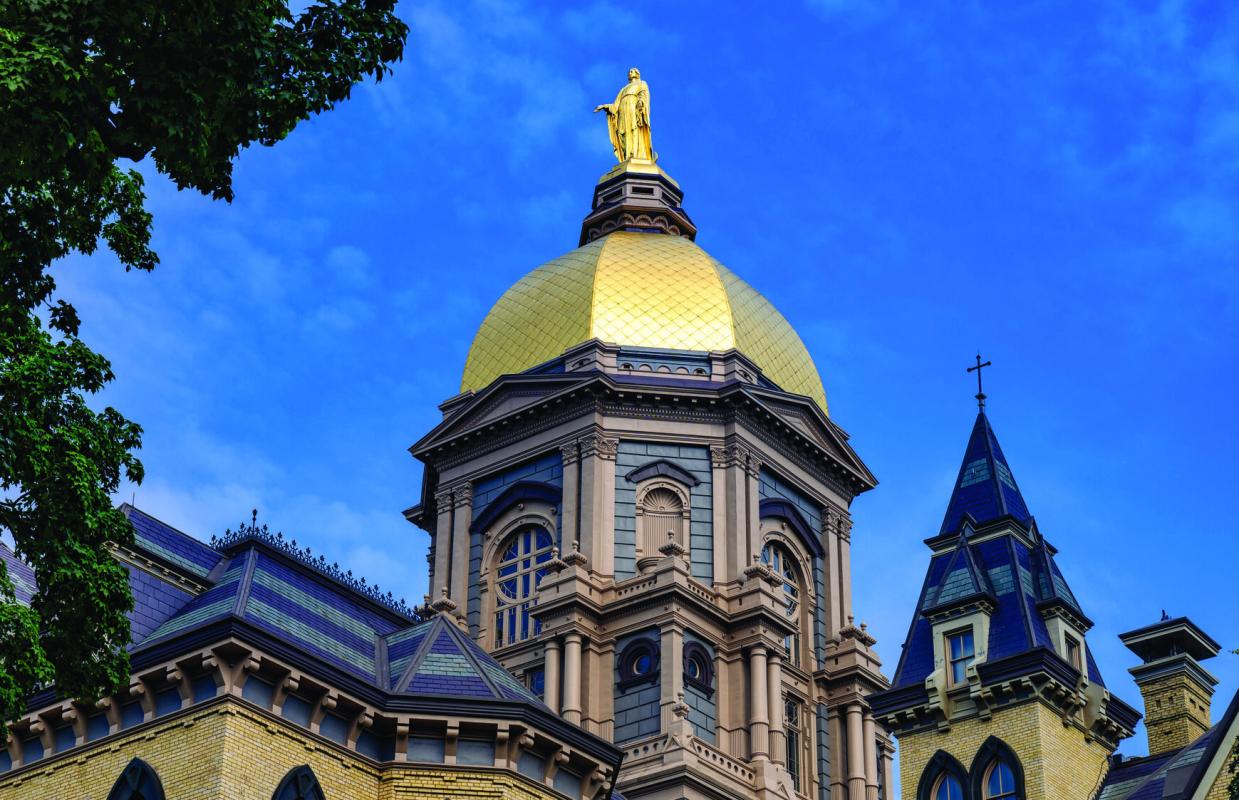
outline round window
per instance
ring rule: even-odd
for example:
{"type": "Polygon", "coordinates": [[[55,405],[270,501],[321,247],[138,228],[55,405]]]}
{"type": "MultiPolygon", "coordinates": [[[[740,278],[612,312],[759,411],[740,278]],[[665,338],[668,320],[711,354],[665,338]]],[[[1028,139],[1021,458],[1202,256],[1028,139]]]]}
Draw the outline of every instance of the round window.
{"type": "Polygon", "coordinates": [[[633,666],[633,671],[634,675],[644,675],[649,674],[652,668],[653,664],[651,655],[647,653],[642,653],[635,660],[633,666]]]}

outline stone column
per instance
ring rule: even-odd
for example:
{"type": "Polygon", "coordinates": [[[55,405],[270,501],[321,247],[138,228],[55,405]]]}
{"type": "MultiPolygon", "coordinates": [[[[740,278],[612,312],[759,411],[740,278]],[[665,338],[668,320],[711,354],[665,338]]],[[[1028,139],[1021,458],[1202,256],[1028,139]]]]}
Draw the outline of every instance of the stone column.
{"type": "Polygon", "coordinates": [[[728,526],[727,508],[726,459],[726,448],[716,445],[709,447],[711,466],[713,555],[713,571],[715,585],[723,584],[737,576],[728,573],[728,563],[729,555],[727,550],[728,526]]]}
{"type": "Polygon", "coordinates": [[[831,800],[845,800],[846,784],[846,754],[847,750],[846,731],[843,716],[840,708],[836,706],[829,709],[830,762],[831,766],[830,796],[831,800]]]}
{"type": "Polygon", "coordinates": [[[841,614],[842,606],[842,577],[840,571],[840,550],[838,532],[840,513],[833,507],[827,506],[823,519],[823,545],[825,552],[827,610],[827,637],[835,637],[844,624],[844,619],[841,614]]]}
{"type": "Polygon", "coordinates": [[[749,516],[747,482],[744,464],[748,456],[747,448],[735,444],[724,447],[721,454],[725,487],[725,528],[721,531],[715,531],[714,538],[726,548],[726,571],[723,581],[743,580],[743,570],[752,563],[753,555],[748,543],[749,516]]]}
{"type": "Polygon", "coordinates": [[[849,800],[859,800],[866,797],[866,783],[864,733],[863,710],[859,703],[852,703],[846,708],[847,724],[847,780],[849,800]]]}
{"type": "MultiPolygon", "coordinates": [[[[560,446],[562,465],[562,485],[560,547],[561,552],[569,552],[574,541],[579,541],[581,534],[580,515],[580,496],[581,492],[580,475],[581,469],[578,444],[574,441],[560,446]]],[[[592,561],[593,553],[593,541],[580,542],[581,551],[592,561]]]]}
{"type": "Polygon", "coordinates": [[[615,462],[619,440],[596,434],[591,434],[578,439],[581,464],[579,524],[581,529],[581,550],[587,556],[591,568],[602,575],[614,575],[614,530],[615,462]]]}
{"type": "Polygon", "coordinates": [[[438,599],[443,588],[447,587],[451,580],[450,567],[452,548],[452,495],[450,489],[441,488],[434,493],[436,512],[435,561],[432,567],[428,592],[432,600],[438,599]]]}
{"type": "Polygon", "coordinates": [[[660,731],[670,731],[675,718],[672,710],[684,690],[683,671],[683,631],[673,624],[663,629],[660,633],[660,731]]]}
{"type": "Polygon", "coordinates": [[[878,771],[877,738],[875,719],[871,711],[865,708],[863,716],[863,726],[865,765],[865,800],[878,800],[878,771]]]}
{"type": "Polygon", "coordinates": [[[457,605],[457,613],[467,614],[468,590],[471,584],[470,565],[472,501],[472,485],[465,483],[453,487],[452,570],[452,581],[450,597],[457,605]]]}
{"type": "Polygon", "coordinates": [[[545,687],[544,699],[546,704],[554,713],[558,714],[560,710],[560,669],[561,643],[556,639],[549,639],[545,645],[544,681],[545,687]]]}
{"type": "Polygon", "coordinates": [[[883,784],[888,800],[894,800],[892,795],[894,785],[893,766],[893,752],[889,743],[885,741],[881,751],[881,759],[880,768],[883,779],[883,784]]]}
{"type": "Polygon", "coordinates": [[[852,586],[850,576],[850,542],[851,520],[844,514],[839,522],[840,580],[841,621],[845,623],[853,616],[852,603],[852,586]]]}
{"type": "Polygon", "coordinates": [[[768,657],[768,700],[770,724],[770,757],[773,762],[779,764],[786,764],[785,747],[786,743],[785,732],[785,719],[782,686],[782,672],[783,652],[777,647],[771,650],[768,657]]]}
{"type": "Polygon", "coordinates": [[[769,728],[768,705],[769,686],[767,672],[767,646],[757,644],[750,652],[750,748],[752,760],[766,760],[769,754],[769,728]]]}
{"type": "Polygon", "coordinates": [[[582,677],[581,673],[582,653],[582,635],[573,631],[564,636],[564,678],[562,716],[568,722],[579,725],[582,717],[581,698],[582,677]]]}

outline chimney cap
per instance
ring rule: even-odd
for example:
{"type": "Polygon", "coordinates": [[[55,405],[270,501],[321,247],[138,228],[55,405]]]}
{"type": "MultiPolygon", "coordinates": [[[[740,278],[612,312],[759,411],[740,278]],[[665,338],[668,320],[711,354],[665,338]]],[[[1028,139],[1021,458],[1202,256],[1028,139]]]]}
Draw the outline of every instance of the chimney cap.
{"type": "Polygon", "coordinates": [[[1119,637],[1123,644],[1146,662],[1179,654],[1187,654],[1198,660],[1208,659],[1218,654],[1221,648],[1220,644],[1204,632],[1186,616],[1170,619],[1164,619],[1154,624],[1123,633],[1119,637]]]}

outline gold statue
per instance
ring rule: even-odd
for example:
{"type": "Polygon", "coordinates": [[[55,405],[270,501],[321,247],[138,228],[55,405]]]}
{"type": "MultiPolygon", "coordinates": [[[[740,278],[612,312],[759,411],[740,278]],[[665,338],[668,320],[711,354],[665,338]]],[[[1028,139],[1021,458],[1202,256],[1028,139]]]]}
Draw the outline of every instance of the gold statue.
{"type": "Polygon", "coordinates": [[[650,127],[650,95],[647,83],[641,79],[639,70],[634,67],[628,71],[628,83],[620,90],[614,103],[598,105],[593,111],[606,111],[610,138],[616,158],[622,163],[631,160],[655,161],[657,156],[652,147],[650,127]]]}

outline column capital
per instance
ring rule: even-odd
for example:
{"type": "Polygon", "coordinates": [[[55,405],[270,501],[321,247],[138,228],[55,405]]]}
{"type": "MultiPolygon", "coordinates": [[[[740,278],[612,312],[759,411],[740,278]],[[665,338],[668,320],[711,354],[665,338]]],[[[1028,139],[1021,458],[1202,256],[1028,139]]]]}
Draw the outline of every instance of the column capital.
{"type": "Polygon", "coordinates": [[[452,490],[453,506],[458,508],[471,505],[472,501],[473,488],[471,483],[465,482],[453,486],[452,490]]]}
{"type": "Polygon", "coordinates": [[[562,462],[565,467],[577,463],[580,459],[580,447],[577,441],[571,441],[560,445],[560,450],[562,462]]]}
{"type": "Polygon", "coordinates": [[[452,488],[439,486],[435,491],[433,496],[434,498],[436,509],[441,513],[450,508],[452,496],[452,488]]]}
{"type": "Polygon", "coordinates": [[[618,439],[594,433],[584,436],[577,440],[579,444],[581,458],[596,457],[606,460],[615,460],[618,448],[618,439]]]}

